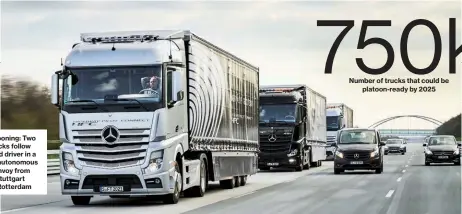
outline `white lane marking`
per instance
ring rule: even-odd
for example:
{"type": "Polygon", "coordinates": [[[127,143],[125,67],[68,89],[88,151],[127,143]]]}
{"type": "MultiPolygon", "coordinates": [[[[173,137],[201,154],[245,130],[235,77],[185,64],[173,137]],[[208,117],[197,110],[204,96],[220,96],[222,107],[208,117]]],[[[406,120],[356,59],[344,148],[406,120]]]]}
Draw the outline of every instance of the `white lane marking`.
{"type": "Polygon", "coordinates": [[[291,179],[284,182],[282,183],[286,183],[291,182],[296,180],[298,178],[293,178],[295,179],[291,179]]]}
{"type": "Polygon", "coordinates": [[[405,170],[401,171],[404,173],[407,171],[405,170]]]}
{"type": "Polygon", "coordinates": [[[392,196],[394,192],[394,190],[390,190],[385,197],[388,198],[392,196]]]}
{"type": "Polygon", "coordinates": [[[253,192],[249,192],[235,197],[233,197],[234,199],[238,198],[251,194],[255,193],[257,191],[251,191],[253,192]]]}
{"type": "Polygon", "coordinates": [[[25,208],[11,209],[12,210],[1,211],[1,213],[5,213],[14,212],[20,211],[32,208],[33,207],[25,207],[25,208]]]}
{"type": "Polygon", "coordinates": [[[399,177],[397,180],[397,182],[400,182],[402,178],[403,177],[399,177]]]}

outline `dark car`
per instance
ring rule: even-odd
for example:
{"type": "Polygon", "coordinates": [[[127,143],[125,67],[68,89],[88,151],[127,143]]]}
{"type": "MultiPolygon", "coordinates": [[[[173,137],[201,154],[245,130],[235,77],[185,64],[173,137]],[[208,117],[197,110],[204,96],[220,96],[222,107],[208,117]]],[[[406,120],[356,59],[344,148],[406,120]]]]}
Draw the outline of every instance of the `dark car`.
{"type": "Polygon", "coordinates": [[[425,160],[425,165],[429,165],[432,163],[453,163],[456,165],[460,165],[460,143],[457,143],[456,138],[450,135],[436,135],[431,137],[422,145],[424,146],[425,160]]]}
{"type": "Polygon", "coordinates": [[[380,135],[377,130],[373,129],[350,128],[348,129],[344,129],[338,132],[337,140],[334,145],[336,148],[334,160],[334,173],[339,174],[347,170],[375,170],[376,173],[383,173],[383,151],[382,147],[386,144],[380,141],[380,135]]]}
{"type": "Polygon", "coordinates": [[[386,145],[384,147],[384,154],[386,155],[389,153],[400,153],[403,155],[407,152],[406,141],[403,139],[389,139],[386,141],[386,145]]]}

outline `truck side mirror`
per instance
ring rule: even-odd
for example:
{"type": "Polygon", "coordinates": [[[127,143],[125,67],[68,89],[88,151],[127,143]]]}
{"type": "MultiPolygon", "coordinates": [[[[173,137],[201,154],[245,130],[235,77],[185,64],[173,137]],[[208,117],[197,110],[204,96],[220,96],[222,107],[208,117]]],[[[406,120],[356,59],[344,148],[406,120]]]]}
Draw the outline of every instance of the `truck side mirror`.
{"type": "Polygon", "coordinates": [[[58,88],[59,82],[59,76],[58,74],[54,74],[52,75],[51,92],[51,103],[56,106],[59,107],[59,86],[58,88]]]}
{"type": "Polygon", "coordinates": [[[184,91],[178,91],[177,94],[177,100],[183,100],[184,96],[184,91]]]}
{"type": "Polygon", "coordinates": [[[423,147],[426,147],[428,145],[425,143],[423,143],[423,147]]]}
{"type": "Polygon", "coordinates": [[[386,142],[382,141],[380,141],[379,145],[381,146],[385,146],[386,144],[386,142]]]}

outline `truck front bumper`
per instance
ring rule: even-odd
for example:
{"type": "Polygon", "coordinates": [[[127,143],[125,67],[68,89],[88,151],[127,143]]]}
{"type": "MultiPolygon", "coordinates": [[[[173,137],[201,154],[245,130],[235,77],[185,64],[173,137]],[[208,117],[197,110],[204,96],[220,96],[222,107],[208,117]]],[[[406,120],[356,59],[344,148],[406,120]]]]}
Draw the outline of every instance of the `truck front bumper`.
{"type": "Polygon", "coordinates": [[[300,156],[298,155],[290,157],[287,156],[287,154],[266,154],[259,156],[258,163],[258,168],[279,167],[295,167],[300,165],[300,156]]]}
{"type": "Polygon", "coordinates": [[[62,195],[85,196],[90,196],[99,195],[103,196],[114,195],[138,195],[142,196],[149,195],[164,195],[174,193],[175,175],[175,169],[173,166],[170,170],[151,174],[144,174],[140,166],[135,166],[116,169],[108,169],[85,167],[80,171],[80,175],[74,176],[61,172],[60,176],[62,195]],[[100,186],[111,187],[123,187],[123,192],[100,192],[100,186]]]}

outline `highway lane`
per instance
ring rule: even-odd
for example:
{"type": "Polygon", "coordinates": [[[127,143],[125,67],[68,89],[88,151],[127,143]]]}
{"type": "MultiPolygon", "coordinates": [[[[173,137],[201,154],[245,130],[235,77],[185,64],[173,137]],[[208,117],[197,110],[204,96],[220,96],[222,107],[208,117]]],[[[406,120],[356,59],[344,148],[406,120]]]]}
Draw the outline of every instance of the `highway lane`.
{"type": "Polygon", "coordinates": [[[210,205],[188,212],[186,214],[209,214],[218,213],[222,214],[231,213],[250,214],[263,212],[267,214],[290,213],[308,213],[327,214],[336,213],[349,214],[365,213],[388,214],[407,214],[411,213],[428,214],[436,214],[440,213],[451,214],[461,214],[461,187],[460,166],[449,165],[425,167],[423,159],[423,149],[420,143],[416,144],[408,144],[408,153],[404,155],[391,155],[385,156],[386,165],[382,174],[350,172],[338,175],[334,175],[332,170],[313,173],[299,178],[292,182],[273,186],[239,198],[235,198],[210,205]]]}
{"type": "Polygon", "coordinates": [[[59,178],[55,176],[48,178],[48,195],[44,196],[2,196],[2,200],[1,213],[24,214],[51,213],[76,214],[80,214],[84,212],[88,214],[96,213],[101,214],[116,214],[120,213],[126,214],[127,211],[134,212],[142,212],[148,209],[154,212],[175,213],[182,213],[211,204],[228,199],[252,193],[258,190],[284,182],[289,182],[299,177],[318,172],[331,169],[328,163],[327,165],[301,172],[291,172],[286,170],[282,170],[259,173],[249,178],[246,186],[241,187],[230,190],[219,189],[217,184],[213,185],[210,191],[206,192],[205,196],[201,198],[181,198],[179,203],[175,205],[164,205],[159,202],[149,201],[143,198],[123,199],[111,199],[108,197],[97,197],[93,198],[89,206],[77,207],[73,206],[69,196],[62,196],[60,192],[60,187],[59,178]]]}
{"type": "Polygon", "coordinates": [[[106,197],[97,197],[93,199],[91,205],[82,207],[74,207],[68,196],[60,196],[59,182],[58,177],[49,177],[48,196],[2,196],[2,213],[25,214],[48,213],[78,214],[83,213],[114,214],[130,212],[144,212],[148,210],[152,212],[177,213],[239,213],[243,214],[263,211],[267,213],[332,213],[336,212],[349,213],[374,213],[383,214],[434,213],[457,214],[461,213],[460,204],[460,167],[450,165],[425,167],[423,163],[423,148],[420,144],[408,144],[408,153],[404,155],[391,155],[385,156],[386,165],[382,174],[375,174],[371,172],[349,172],[339,175],[333,175],[332,162],[324,162],[322,167],[300,172],[288,172],[280,171],[262,172],[250,178],[246,186],[227,191],[215,187],[202,198],[182,198],[177,205],[167,205],[142,199],[110,199],[106,197]]]}

